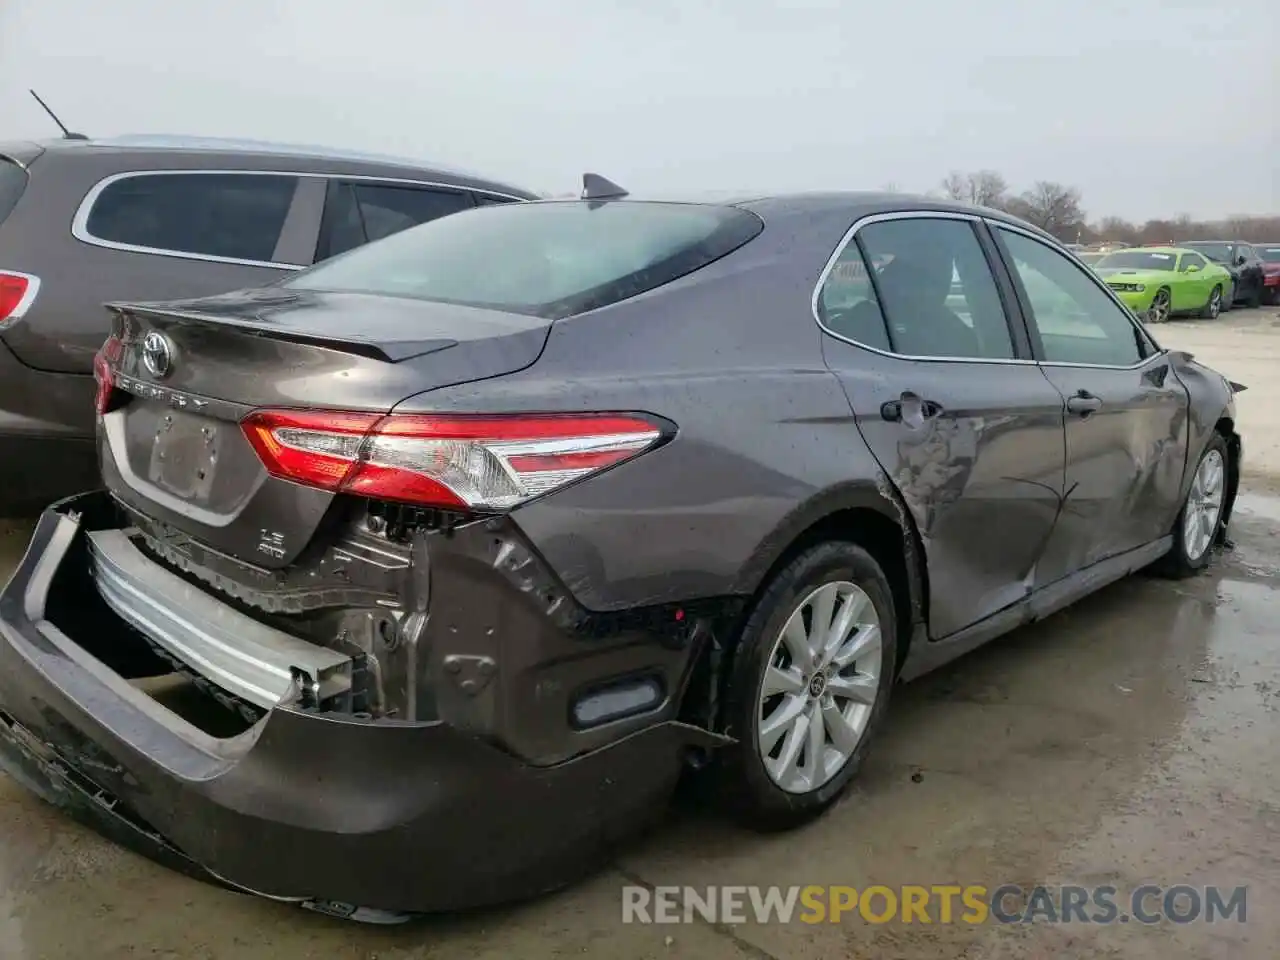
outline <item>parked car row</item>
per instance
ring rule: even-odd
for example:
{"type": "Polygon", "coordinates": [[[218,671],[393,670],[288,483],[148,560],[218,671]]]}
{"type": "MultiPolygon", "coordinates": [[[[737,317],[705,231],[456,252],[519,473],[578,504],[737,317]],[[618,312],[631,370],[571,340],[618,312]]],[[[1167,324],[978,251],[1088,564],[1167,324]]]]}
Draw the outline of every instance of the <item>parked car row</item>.
{"type": "MultiPolygon", "coordinates": [[[[1045,232],[996,210],[893,194],[812,194],[678,202],[638,198],[591,174],[579,199],[544,200],[490,181],[269,150],[72,145],[7,150],[25,188],[4,227],[0,257],[20,294],[3,334],[10,370],[57,402],[64,434],[80,437],[72,386],[91,353],[96,386],[88,406],[101,470],[87,489],[47,508],[0,603],[0,764],[67,811],[152,857],[214,884],[373,922],[529,896],[571,881],[662,810],[680,776],[702,776],[727,809],[758,829],[792,828],[821,814],[848,790],[885,721],[894,687],[1142,568],[1184,578],[1204,569],[1227,534],[1243,458],[1231,380],[1157,341],[1119,295],[1045,232]],[[172,700],[152,691],[159,676],[189,694],[172,700]]],[[[15,394],[13,424],[38,420],[39,403],[15,394]]],[[[1207,260],[1184,272],[1226,284],[1207,260]]]]}
{"type": "Polygon", "coordinates": [[[1280,245],[1264,246],[1222,241],[1190,241],[1177,246],[1146,246],[1112,251],[1077,253],[1079,258],[1101,276],[1142,319],[1155,324],[1180,316],[1193,316],[1211,319],[1241,303],[1251,306],[1275,302],[1280,288],[1280,245]]]}
{"type": "Polygon", "coordinates": [[[270,282],[367,242],[450,213],[488,204],[534,199],[532,191],[454,171],[396,160],[298,147],[208,139],[128,138],[0,144],[0,507],[18,513],[96,484],[93,357],[111,330],[103,302],[114,299],[164,299],[207,295],[270,282]]]}

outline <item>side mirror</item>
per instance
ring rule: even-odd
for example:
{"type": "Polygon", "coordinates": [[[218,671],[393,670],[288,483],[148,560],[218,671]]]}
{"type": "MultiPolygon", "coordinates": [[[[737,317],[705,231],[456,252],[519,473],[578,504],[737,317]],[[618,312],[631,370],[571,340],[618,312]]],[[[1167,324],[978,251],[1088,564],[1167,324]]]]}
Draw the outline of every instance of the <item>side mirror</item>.
{"type": "Polygon", "coordinates": [[[1235,261],[1236,265],[1243,265],[1247,262],[1247,258],[1242,254],[1236,257],[1235,261]]]}
{"type": "Polygon", "coordinates": [[[1187,266],[1185,272],[1190,273],[1194,273],[1199,272],[1201,268],[1198,265],[1192,264],[1187,266]]]}

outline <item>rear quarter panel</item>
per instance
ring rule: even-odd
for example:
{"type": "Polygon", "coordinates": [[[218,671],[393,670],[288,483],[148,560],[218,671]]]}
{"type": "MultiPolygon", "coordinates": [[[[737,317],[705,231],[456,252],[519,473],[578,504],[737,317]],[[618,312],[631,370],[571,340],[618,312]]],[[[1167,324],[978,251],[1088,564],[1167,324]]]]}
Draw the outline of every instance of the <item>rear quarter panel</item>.
{"type": "Polygon", "coordinates": [[[871,504],[896,520],[898,511],[882,493],[878,468],[859,437],[844,393],[822,358],[819,330],[808,310],[813,283],[843,230],[834,227],[829,247],[821,230],[812,249],[795,250],[795,238],[769,236],[769,229],[745,248],[693,276],[622,304],[555,323],[540,361],[522,373],[484,383],[423,393],[399,405],[400,411],[643,411],[669,419],[677,426],[676,438],[664,447],[513,511],[513,518],[579,602],[590,610],[606,610],[750,592],[791,537],[828,509],[871,504]]]}

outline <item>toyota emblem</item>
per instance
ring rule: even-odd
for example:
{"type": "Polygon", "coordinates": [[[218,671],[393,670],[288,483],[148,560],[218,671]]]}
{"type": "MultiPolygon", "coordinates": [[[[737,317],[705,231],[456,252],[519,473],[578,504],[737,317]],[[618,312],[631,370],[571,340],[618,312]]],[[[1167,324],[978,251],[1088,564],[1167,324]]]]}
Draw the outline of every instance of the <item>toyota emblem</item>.
{"type": "Polygon", "coordinates": [[[169,340],[165,335],[156,331],[146,333],[142,346],[142,358],[144,366],[151,375],[156,378],[163,378],[169,373],[172,365],[172,352],[169,340]]]}

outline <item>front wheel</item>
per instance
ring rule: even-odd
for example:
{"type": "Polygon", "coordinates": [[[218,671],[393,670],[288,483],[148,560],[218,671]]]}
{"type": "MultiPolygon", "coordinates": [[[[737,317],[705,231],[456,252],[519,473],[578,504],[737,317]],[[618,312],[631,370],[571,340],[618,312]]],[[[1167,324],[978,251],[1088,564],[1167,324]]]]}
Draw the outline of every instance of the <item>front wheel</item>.
{"type": "Polygon", "coordinates": [[[819,815],[838,799],[857,773],[887,707],[896,669],[896,621],[891,587],[876,560],[857,544],[833,540],[802,553],[772,579],[751,613],[735,651],[725,703],[726,731],[737,742],[719,752],[716,776],[724,804],[750,826],[765,830],[790,829],[819,815]]]}
{"type": "Polygon", "coordinates": [[[1213,545],[1221,525],[1228,479],[1228,453],[1225,439],[1216,432],[1200,458],[1184,504],[1173,530],[1173,546],[1159,564],[1160,572],[1173,578],[1188,577],[1207,567],[1211,558],[1213,545]]]}
{"type": "Polygon", "coordinates": [[[1236,287],[1234,280],[1228,282],[1227,289],[1223,297],[1222,308],[1222,312],[1228,312],[1233,309],[1235,303],[1236,287]]]}
{"type": "Polygon", "coordinates": [[[1220,314],[1222,307],[1222,299],[1223,295],[1221,286],[1215,286],[1210,295],[1209,299],[1204,308],[1202,308],[1200,315],[1202,319],[1216,319],[1220,314]]]}
{"type": "Polygon", "coordinates": [[[1171,315],[1171,297],[1168,289],[1162,288],[1155,295],[1152,302],[1147,311],[1147,322],[1152,324],[1165,322],[1169,320],[1171,315]]]}

